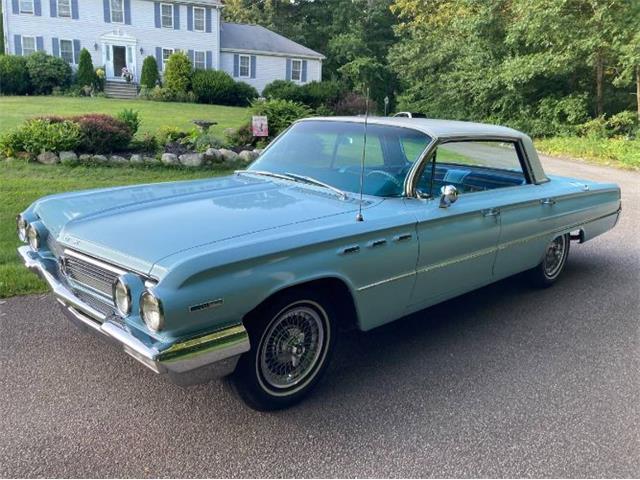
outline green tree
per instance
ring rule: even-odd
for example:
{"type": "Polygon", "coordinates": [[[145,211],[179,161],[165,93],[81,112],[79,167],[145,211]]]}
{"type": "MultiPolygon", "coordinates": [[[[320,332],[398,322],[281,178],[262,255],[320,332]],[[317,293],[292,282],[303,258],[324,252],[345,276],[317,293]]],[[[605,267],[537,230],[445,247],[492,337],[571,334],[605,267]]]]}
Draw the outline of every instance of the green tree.
{"type": "Polygon", "coordinates": [[[80,87],[87,86],[91,86],[95,85],[97,79],[94,69],[90,52],[85,48],[83,48],[80,53],[80,57],[79,61],[78,68],[76,75],[76,82],[80,87]]]}
{"type": "Polygon", "coordinates": [[[143,62],[140,83],[141,85],[150,89],[155,87],[158,83],[159,79],[158,67],[157,62],[154,56],[146,56],[143,62]]]}
{"type": "Polygon", "coordinates": [[[192,66],[186,54],[182,52],[176,52],[171,55],[167,62],[163,79],[164,86],[175,93],[185,93],[189,91],[191,86],[192,66]]]}

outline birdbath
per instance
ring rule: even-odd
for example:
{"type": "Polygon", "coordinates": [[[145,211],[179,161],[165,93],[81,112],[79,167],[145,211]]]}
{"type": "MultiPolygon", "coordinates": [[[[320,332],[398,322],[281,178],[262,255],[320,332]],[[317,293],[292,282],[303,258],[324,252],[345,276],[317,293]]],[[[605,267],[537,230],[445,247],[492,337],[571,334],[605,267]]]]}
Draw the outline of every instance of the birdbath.
{"type": "Polygon", "coordinates": [[[203,133],[206,133],[212,125],[217,125],[217,122],[213,121],[201,120],[193,120],[192,123],[193,123],[199,127],[203,133]]]}

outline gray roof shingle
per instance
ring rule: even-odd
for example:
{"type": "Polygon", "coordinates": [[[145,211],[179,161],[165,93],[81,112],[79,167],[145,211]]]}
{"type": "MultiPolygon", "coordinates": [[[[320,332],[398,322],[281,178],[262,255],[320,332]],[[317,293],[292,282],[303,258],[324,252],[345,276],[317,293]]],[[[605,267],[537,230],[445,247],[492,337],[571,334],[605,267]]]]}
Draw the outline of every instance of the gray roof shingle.
{"type": "Polygon", "coordinates": [[[270,52],[275,54],[294,55],[323,59],[325,56],[261,26],[257,25],[221,22],[220,38],[221,48],[225,49],[245,51],[270,52]]]}

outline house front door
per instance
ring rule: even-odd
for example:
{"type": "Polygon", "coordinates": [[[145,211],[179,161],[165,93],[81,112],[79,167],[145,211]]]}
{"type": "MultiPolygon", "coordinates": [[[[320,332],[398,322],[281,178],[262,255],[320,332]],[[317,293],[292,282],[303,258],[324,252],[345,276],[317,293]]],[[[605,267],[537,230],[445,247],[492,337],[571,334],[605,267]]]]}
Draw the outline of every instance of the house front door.
{"type": "Polygon", "coordinates": [[[126,57],[126,47],[122,46],[117,46],[113,45],[113,54],[112,58],[113,64],[113,73],[115,77],[122,77],[122,69],[127,66],[126,57]]]}

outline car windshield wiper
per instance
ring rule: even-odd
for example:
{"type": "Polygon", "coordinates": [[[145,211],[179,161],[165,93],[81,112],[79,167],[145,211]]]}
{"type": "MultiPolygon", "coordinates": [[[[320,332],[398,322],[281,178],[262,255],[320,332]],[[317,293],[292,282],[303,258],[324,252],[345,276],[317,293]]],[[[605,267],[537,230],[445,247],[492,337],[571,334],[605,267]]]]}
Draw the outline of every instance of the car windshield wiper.
{"type": "Polygon", "coordinates": [[[233,173],[240,174],[252,174],[261,176],[265,176],[297,182],[301,182],[323,187],[328,189],[340,196],[343,200],[348,198],[347,193],[339,189],[321,181],[311,177],[290,173],[281,174],[267,171],[253,170],[237,170],[233,173]]]}
{"type": "Polygon", "coordinates": [[[285,175],[299,181],[310,184],[318,186],[323,187],[332,191],[344,199],[347,199],[348,197],[347,193],[331,185],[316,179],[312,177],[300,175],[292,173],[287,172],[285,175]]]}

